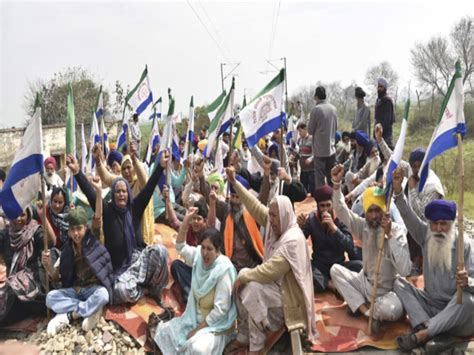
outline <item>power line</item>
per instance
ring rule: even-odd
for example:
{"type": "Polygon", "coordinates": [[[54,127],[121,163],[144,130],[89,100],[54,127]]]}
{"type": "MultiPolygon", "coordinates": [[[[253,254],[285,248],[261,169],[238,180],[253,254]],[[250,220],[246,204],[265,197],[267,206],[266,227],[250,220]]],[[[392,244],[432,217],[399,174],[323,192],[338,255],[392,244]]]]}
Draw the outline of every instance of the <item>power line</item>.
{"type": "Polygon", "coordinates": [[[204,28],[209,36],[210,36],[214,43],[218,48],[221,53],[222,56],[227,60],[228,60],[228,58],[224,51],[218,42],[214,37],[205,24],[202,20],[198,13],[196,11],[191,4],[189,0],[186,0],[187,3],[192,10],[195,15],[198,19],[201,24],[204,28]]]}
{"type": "Polygon", "coordinates": [[[227,46],[226,43],[225,39],[220,35],[220,33],[214,23],[211,19],[208,13],[205,8],[203,3],[199,0],[199,4],[201,8],[202,11],[209,22],[216,35],[219,39],[221,41],[222,45],[229,56],[229,57],[233,59],[232,53],[231,52],[227,46]]]}
{"type": "MultiPolygon", "coordinates": [[[[281,0],[279,0],[277,8],[275,12],[276,4],[276,0],[275,0],[272,13],[272,26],[270,36],[268,54],[268,58],[272,58],[272,53],[274,41],[278,24],[278,20],[280,11],[281,4],[281,0]]],[[[268,72],[268,62],[266,71],[268,72]]]]}

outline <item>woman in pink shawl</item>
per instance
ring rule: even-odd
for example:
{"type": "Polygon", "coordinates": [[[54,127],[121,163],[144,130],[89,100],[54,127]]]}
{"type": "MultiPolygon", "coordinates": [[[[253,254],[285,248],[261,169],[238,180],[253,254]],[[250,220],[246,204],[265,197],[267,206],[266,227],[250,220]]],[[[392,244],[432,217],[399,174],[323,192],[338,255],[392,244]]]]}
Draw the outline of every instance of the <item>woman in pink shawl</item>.
{"type": "Polygon", "coordinates": [[[229,345],[225,352],[232,352],[240,348],[248,348],[251,354],[257,354],[263,349],[268,331],[275,331],[285,325],[290,332],[299,328],[311,342],[318,336],[315,323],[314,306],[313,281],[310,260],[310,256],[304,236],[298,225],[291,201],[285,196],[277,196],[272,199],[268,208],[261,203],[235,179],[235,173],[233,168],[226,168],[229,181],[234,187],[241,200],[250,213],[261,226],[265,226],[264,248],[264,258],[262,264],[252,269],[244,269],[240,271],[234,287],[238,312],[238,334],[236,340],[229,345]]]}

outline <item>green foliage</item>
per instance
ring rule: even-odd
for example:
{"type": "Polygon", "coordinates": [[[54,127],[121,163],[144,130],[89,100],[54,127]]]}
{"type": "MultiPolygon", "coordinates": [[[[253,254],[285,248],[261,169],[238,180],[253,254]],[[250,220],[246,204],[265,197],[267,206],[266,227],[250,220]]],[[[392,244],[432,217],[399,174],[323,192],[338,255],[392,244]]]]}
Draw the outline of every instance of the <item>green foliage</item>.
{"type": "MultiPolygon", "coordinates": [[[[39,80],[35,83],[30,83],[27,93],[24,98],[24,107],[31,117],[34,110],[36,96],[39,92],[42,98],[41,109],[42,107],[42,120],[43,124],[65,123],[66,119],[67,102],[68,82],[72,84],[74,95],[74,102],[76,119],[76,123],[88,123],[95,108],[100,86],[91,73],[80,67],[73,67],[54,74],[52,78],[47,81],[39,80]]],[[[104,91],[104,105],[107,106],[109,99],[108,92],[104,91]]]]}

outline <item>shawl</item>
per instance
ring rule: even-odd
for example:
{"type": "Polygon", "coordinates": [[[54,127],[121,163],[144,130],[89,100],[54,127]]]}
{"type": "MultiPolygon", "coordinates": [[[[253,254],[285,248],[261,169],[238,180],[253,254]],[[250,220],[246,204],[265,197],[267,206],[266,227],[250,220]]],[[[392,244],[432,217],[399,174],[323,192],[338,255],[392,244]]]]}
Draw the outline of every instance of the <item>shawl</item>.
{"type": "Polygon", "coordinates": [[[48,213],[49,219],[54,227],[59,230],[59,236],[62,243],[65,243],[68,237],[67,235],[69,228],[69,224],[66,219],[69,213],[69,203],[68,194],[62,188],[54,187],[49,200],[48,201],[48,213]],[[55,195],[59,193],[59,191],[62,191],[64,196],[65,202],[64,206],[60,213],[55,213],[52,207],[52,200],[55,195]]]}
{"type": "Polygon", "coordinates": [[[265,243],[264,262],[275,256],[283,256],[291,266],[291,269],[302,292],[305,301],[308,329],[308,339],[313,340],[318,334],[316,327],[314,312],[314,296],[312,272],[309,253],[304,235],[298,225],[291,201],[287,196],[279,195],[274,198],[271,203],[276,202],[279,208],[280,226],[283,233],[279,238],[274,234],[269,221],[267,222],[265,238],[265,243]]]}
{"type": "Polygon", "coordinates": [[[112,195],[111,204],[115,213],[119,216],[123,224],[123,231],[124,233],[127,251],[127,259],[121,267],[117,272],[118,275],[127,269],[131,264],[133,251],[136,247],[136,242],[134,229],[132,216],[131,203],[133,196],[129,185],[126,179],[120,177],[115,179],[112,185],[112,195]],[[114,195],[116,188],[118,182],[124,182],[126,186],[128,194],[128,198],[126,206],[122,208],[118,206],[115,201],[114,195]]]}

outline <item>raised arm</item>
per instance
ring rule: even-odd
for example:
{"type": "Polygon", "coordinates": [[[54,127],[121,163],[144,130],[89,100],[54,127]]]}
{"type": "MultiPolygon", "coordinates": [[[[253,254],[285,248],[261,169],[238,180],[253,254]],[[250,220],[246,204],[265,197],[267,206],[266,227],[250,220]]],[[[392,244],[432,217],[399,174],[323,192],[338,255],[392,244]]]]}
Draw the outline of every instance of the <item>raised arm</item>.
{"type": "Polygon", "coordinates": [[[163,174],[168,164],[170,157],[170,153],[167,151],[163,151],[161,155],[160,164],[156,166],[154,171],[148,180],[143,188],[139,193],[133,200],[133,213],[135,217],[141,220],[143,213],[149,202],[157,185],[160,178],[163,174]]]}
{"type": "Polygon", "coordinates": [[[130,152],[132,160],[132,162],[137,178],[140,188],[144,187],[148,179],[148,175],[144,168],[143,164],[140,162],[137,153],[139,154],[140,153],[136,151],[138,146],[136,141],[132,141],[130,144],[130,152]]]}
{"type": "Polygon", "coordinates": [[[95,176],[90,178],[90,184],[95,188],[96,194],[96,202],[95,206],[96,206],[94,214],[92,220],[91,226],[95,236],[98,236],[100,239],[100,232],[102,225],[103,204],[102,193],[102,186],[101,181],[99,176],[95,176]]]}
{"type": "Polygon", "coordinates": [[[411,235],[420,246],[423,246],[425,239],[428,227],[426,223],[422,221],[408,205],[405,197],[403,193],[402,185],[403,175],[403,169],[399,167],[392,173],[393,191],[396,205],[404,222],[406,227],[411,235]]]}
{"type": "Polygon", "coordinates": [[[92,148],[92,153],[95,159],[96,165],[96,170],[99,175],[102,182],[104,186],[111,187],[113,183],[113,182],[118,176],[112,174],[106,169],[105,162],[103,159],[103,155],[101,145],[102,144],[98,143],[92,148]]]}
{"type": "Polygon", "coordinates": [[[186,244],[186,236],[188,231],[189,225],[193,217],[198,211],[198,207],[190,207],[187,212],[180,226],[176,239],[176,248],[179,254],[184,258],[187,265],[192,266],[194,261],[195,256],[197,251],[197,248],[186,244]]]}
{"type": "Polygon", "coordinates": [[[96,194],[95,190],[86,177],[79,168],[79,165],[76,158],[70,153],[66,158],[66,164],[69,168],[73,174],[80,188],[87,198],[90,206],[95,212],[96,204],[96,194]]]}
{"type": "Polygon", "coordinates": [[[226,170],[228,180],[233,186],[236,192],[244,205],[255,220],[260,226],[266,226],[268,217],[268,208],[265,206],[235,179],[235,171],[233,167],[227,167],[226,170]]]}
{"type": "Polygon", "coordinates": [[[345,202],[344,197],[341,190],[341,182],[344,171],[343,166],[339,164],[331,170],[331,174],[333,185],[334,190],[333,199],[333,204],[335,212],[338,217],[349,229],[357,238],[361,237],[366,220],[357,215],[348,208],[345,202]]]}

